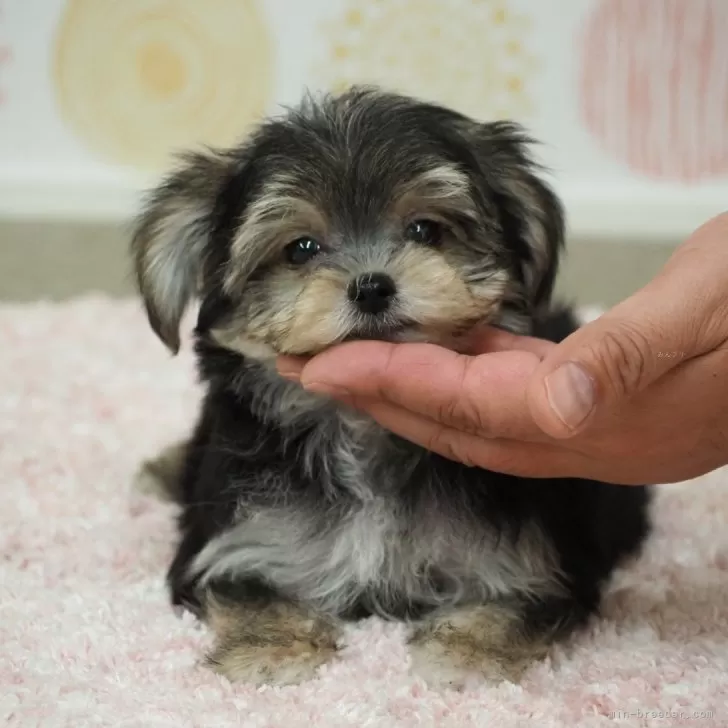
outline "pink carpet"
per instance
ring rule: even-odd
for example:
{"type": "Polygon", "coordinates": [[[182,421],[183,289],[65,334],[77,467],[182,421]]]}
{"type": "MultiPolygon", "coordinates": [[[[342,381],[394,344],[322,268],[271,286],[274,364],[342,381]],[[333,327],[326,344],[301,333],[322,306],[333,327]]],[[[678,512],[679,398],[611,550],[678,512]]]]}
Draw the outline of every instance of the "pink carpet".
{"type": "Polygon", "coordinates": [[[172,360],[149,331],[136,303],[89,298],[62,305],[0,305],[0,724],[12,726],[85,726],[305,728],[473,727],[570,726],[728,726],[728,471],[718,472],[694,484],[662,488],[656,507],[657,531],[641,563],[616,581],[606,603],[606,618],[572,647],[558,651],[553,662],[535,667],[520,687],[505,684],[460,694],[431,692],[410,676],[401,630],[374,620],[352,629],[339,661],[323,670],[317,680],[298,687],[259,690],[227,683],[200,666],[199,659],[208,637],[190,618],[178,619],[168,605],[163,576],[173,547],[173,508],[131,492],[132,475],[140,460],[191,427],[197,398],[189,355],[172,360]]]}

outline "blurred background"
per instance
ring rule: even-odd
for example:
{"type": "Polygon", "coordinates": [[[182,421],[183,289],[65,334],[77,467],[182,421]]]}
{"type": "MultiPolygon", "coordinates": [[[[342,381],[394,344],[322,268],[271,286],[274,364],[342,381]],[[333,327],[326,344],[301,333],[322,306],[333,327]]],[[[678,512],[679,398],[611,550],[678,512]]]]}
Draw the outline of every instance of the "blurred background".
{"type": "Polygon", "coordinates": [[[299,99],[304,90],[335,89],[356,82],[372,82],[444,103],[483,119],[512,118],[523,122],[542,143],[537,150],[568,210],[570,247],[559,285],[561,293],[585,303],[611,305],[645,283],[689,232],[728,204],[728,0],[197,0],[0,0],[0,299],[57,299],[94,291],[126,296],[132,292],[126,258],[127,230],[141,193],[158,179],[174,150],[204,144],[233,145],[259,118],[299,99]]]}

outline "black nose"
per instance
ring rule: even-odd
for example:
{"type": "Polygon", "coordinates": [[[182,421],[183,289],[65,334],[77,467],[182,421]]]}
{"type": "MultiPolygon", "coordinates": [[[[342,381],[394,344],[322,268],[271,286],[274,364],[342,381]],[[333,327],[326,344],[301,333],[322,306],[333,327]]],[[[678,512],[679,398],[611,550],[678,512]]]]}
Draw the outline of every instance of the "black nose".
{"type": "Polygon", "coordinates": [[[396,292],[395,282],[387,275],[383,273],[367,273],[351,281],[348,290],[348,295],[351,301],[356,303],[358,307],[362,312],[370,314],[378,314],[387,309],[393,296],[396,292]]]}

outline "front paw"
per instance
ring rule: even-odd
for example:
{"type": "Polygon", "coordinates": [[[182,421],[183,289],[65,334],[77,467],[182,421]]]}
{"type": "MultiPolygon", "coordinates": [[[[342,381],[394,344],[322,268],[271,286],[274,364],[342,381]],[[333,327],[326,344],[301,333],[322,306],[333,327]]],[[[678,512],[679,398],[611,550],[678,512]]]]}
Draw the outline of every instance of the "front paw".
{"type": "Polygon", "coordinates": [[[446,689],[461,690],[477,679],[477,675],[470,669],[457,656],[450,653],[442,646],[433,642],[424,642],[422,643],[410,643],[411,670],[412,674],[423,679],[429,688],[436,690],[442,690],[446,689]]]}
{"type": "Polygon", "coordinates": [[[431,619],[416,628],[409,642],[412,672],[423,679],[430,688],[462,690],[486,681],[492,684],[508,681],[518,683],[528,668],[547,654],[548,644],[537,638],[526,638],[520,627],[519,612],[496,606],[489,605],[470,609],[463,609],[431,619]]]}
{"type": "Polygon", "coordinates": [[[315,678],[318,668],[333,659],[337,650],[334,639],[321,641],[302,637],[297,637],[289,640],[262,644],[249,643],[219,643],[208,659],[208,664],[219,674],[234,682],[244,682],[256,685],[293,685],[315,678]]]}
{"type": "Polygon", "coordinates": [[[215,648],[208,657],[208,664],[218,673],[235,682],[246,682],[258,685],[291,685],[313,679],[321,666],[333,659],[337,652],[341,634],[338,627],[333,621],[321,616],[305,614],[294,605],[276,604],[261,610],[247,610],[236,607],[222,607],[218,604],[209,608],[210,622],[217,637],[215,648]]]}

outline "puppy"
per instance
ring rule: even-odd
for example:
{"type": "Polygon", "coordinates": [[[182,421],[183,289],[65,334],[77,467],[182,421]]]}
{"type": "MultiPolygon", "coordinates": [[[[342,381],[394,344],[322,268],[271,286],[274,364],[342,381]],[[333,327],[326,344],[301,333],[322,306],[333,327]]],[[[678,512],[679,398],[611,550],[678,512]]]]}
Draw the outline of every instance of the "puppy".
{"type": "Polygon", "coordinates": [[[539,176],[523,129],[511,122],[481,123],[443,107],[372,88],[354,88],[342,95],[305,99],[300,106],[264,123],[237,149],[190,153],[152,194],[139,218],[131,247],[138,281],[151,326],[173,353],[180,349],[179,319],[192,299],[200,301],[194,344],[206,393],[194,433],[144,470],[181,507],[179,547],[167,575],[173,603],[191,609],[211,626],[217,640],[208,662],[227,678],[282,685],[308,679],[337,653],[343,621],[375,615],[408,622],[412,668],[432,685],[460,687],[472,676],[517,681],[526,668],[597,612],[607,578],[626,558],[637,553],[649,529],[647,489],[568,479],[532,480],[489,472],[448,460],[390,434],[367,417],[282,379],[274,369],[277,354],[309,355],[346,340],[370,338],[398,342],[428,342],[459,350],[475,325],[486,323],[559,341],[577,326],[571,312],[550,306],[564,234],[564,217],[559,200],[539,176]]]}

